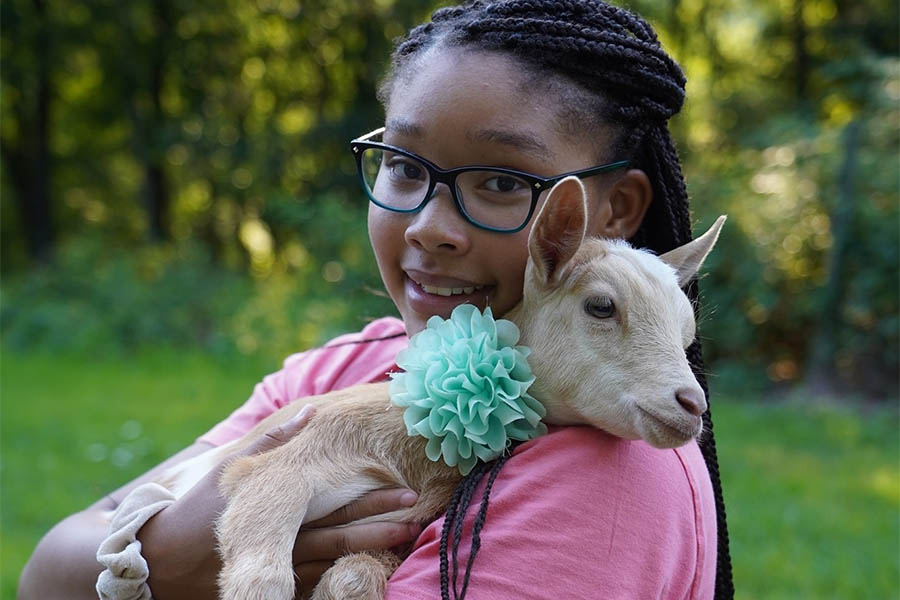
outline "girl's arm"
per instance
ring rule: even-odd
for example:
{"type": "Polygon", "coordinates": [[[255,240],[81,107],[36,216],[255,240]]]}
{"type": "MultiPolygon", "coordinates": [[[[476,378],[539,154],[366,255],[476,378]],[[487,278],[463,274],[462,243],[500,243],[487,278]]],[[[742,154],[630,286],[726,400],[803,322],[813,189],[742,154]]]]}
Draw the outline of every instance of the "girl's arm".
{"type": "MultiPolygon", "coordinates": [[[[217,598],[216,578],[220,565],[215,548],[213,524],[224,503],[217,490],[218,470],[205,478],[183,497],[159,513],[141,529],[142,554],[147,561],[151,575],[148,582],[156,600],[217,598]]],[[[97,547],[106,536],[110,513],[133,488],[154,478],[170,467],[210,448],[209,444],[195,443],[100,501],[58,523],[39,543],[21,575],[18,596],[19,600],[41,599],[96,600],[95,582],[102,568],[95,558],[97,547]]],[[[343,553],[368,549],[383,549],[411,541],[418,533],[417,529],[403,524],[376,523],[338,528],[333,527],[362,517],[403,508],[411,503],[402,495],[409,490],[384,490],[370,494],[316,525],[325,527],[300,532],[294,554],[297,575],[308,585],[313,585],[325,569],[343,553]]],[[[265,451],[265,447],[254,446],[246,452],[265,451]]]]}
{"type": "Polygon", "coordinates": [[[213,446],[203,443],[195,443],[174,455],[159,465],[85,509],[66,518],[53,527],[39,542],[23,571],[19,581],[18,598],[22,600],[44,598],[69,598],[76,600],[80,598],[96,600],[97,596],[94,585],[102,567],[96,560],[96,550],[102,540],[106,538],[110,514],[127,494],[140,484],[150,481],[172,466],[184,460],[202,453],[213,446]]]}

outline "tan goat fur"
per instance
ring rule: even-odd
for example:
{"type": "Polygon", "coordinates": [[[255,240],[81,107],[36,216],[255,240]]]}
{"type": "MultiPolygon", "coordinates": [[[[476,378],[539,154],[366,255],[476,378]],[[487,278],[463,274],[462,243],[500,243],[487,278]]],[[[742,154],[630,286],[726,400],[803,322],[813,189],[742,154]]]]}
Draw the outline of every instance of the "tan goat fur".
{"type": "MultiPolygon", "coordinates": [[[[713,246],[725,217],[721,217],[702,237],[660,257],[630,247],[627,243],[585,238],[586,210],[584,189],[579,179],[569,178],[556,185],[536,218],[530,235],[523,301],[506,316],[520,327],[522,343],[533,348],[529,361],[537,379],[531,391],[547,408],[546,422],[554,424],[589,424],[628,439],[641,438],[660,448],[679,446],[702,433],[700,414],[706,410],[704,395],[689,367],[684,350],[695,336],[693,309],[680,287],[692,278],[713,246]],[[589,309],[610,300],[615,305],[614,315],[599,317],[589,309]]],[[[414,507],[367,519],[429,522],[443,513],[460,478],[457,468],[426,459],[424,438],[407,436],[401,409],[391,404],[386,383],[362,385],[295,402],[263,420],[243,438],[181,464],[165,477],[164,485],[180,496],[226,456],[248,446],[260,435],[295,415],[305,403],[315,404],[317,411],[308,425],[285,444],[267,452],[233,459],[225,468],[219,486],[228,503],[216,526],[223,566],[220,576],[221,597],[227,600],[287,600],[294,597],[295,582],[291,553],[300,524],[320,518],[374,489],[405,486],[420,494],[414,507]]],[[[312,594],[313,599],[379,599],[398,559],[388,553],[365,553],[344,557],[328,570],[312,594]]]]}

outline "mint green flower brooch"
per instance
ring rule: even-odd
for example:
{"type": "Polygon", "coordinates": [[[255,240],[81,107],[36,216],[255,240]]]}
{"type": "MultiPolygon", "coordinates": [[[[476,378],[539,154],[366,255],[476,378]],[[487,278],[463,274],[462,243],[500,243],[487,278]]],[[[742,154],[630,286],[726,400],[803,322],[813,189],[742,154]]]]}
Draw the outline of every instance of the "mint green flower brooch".
{"type": "Polygon", "coordinates": [[[426,454],[434,462],[442,456],[446,465],[458,467],[461,474],[468,474],[479,459],[487,461],[497,458],[506,447],[509,440],[529,440],[547,432],[541,420],[546,411],[541,403],[526,393],[534,378],[527,360],[530,348],[515,345],[519,338],[519,329],[509,320],[495,320],[489,307],[482,314],[476,307],[466,304],[455,308],[448,321],[434,315],[427,321],[426,328],[411,338],[408,349],[399,352],[395,362],[406,371],[393,374],[389,389],[393,403],[405,409],[403,417],[409,435],[421,435],[427,439],[426,454]]]}

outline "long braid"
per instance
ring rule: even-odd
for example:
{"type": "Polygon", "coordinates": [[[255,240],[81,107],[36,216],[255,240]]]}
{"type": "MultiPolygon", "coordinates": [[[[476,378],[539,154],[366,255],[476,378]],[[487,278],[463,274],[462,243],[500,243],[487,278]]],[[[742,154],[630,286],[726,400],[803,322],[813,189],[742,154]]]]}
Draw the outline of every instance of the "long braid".
{"type": "MultiPolygon", "coordinates": [[[[733,598],[734,592],[731,561],[728,540],[726,513],[720,478],[711,412],[709,408],[702,416],[703,422],[703,431],[698,441],[702,453],[708,469],[713,489],[716,506],[718,549],[715,598],[733,598]]],[[[708,386],[704,371],[704,365],[700,343],[695,341],[688,349],[687,357],[707,399],[709,398],[708,386]]],[[[697,297],[696,279],[692,284],[692,299],[697,297]]]]}
{"type": "Polygon", "coordinates": [[[518,442],[508,446],[502,455],[491,463],[478,463],[469,474],[465,476],[456,489],[447,509],[439,546],[440,558],[440,581],[442,600],[450,600],[450,576],[447,555],[451,528],[453,529],[452,552],[453,565],[452,574],[453,599],[458,600],[464,599],[476,555],[480,547],[480,533],[485,522],[489,498],[493,484],[503,465],[510,456],[518,442]],[[461,540],[466,513],[477,486],[489,470],[489,476],[482,497],[481,503],[473,525],[471,548],[467,562],[461,591],[457,593],[458,569],[457,555],[461,540]]]}
{"type": "MultiPolygon", "coordinates": [[[[392,67],[380,90],[381,100],[387,100],[395,76],[426,49],[439,44],[510,53],[543,78],[560,77],[574,85],[565,86],[573,99],[562,90],[561,106],[574,111],[589,131],[611,126],[615,131],[611,159],[627,158],[650,177],[654,198],[637,233],[630,241],[661,254],[692,239],[688,197],[679,159],[666,122],[683,106],[685,77],[677,63],[663,50],[650,24],[627,10],[596,0],[500,0],[492,2],[477,0],[461,6],[443,8],[435,12],[430,23],[413,29],[394,51],[392,67]],[[581,100],[589,97],[586,108],[581,100]]],[[[720,600],[734,597],[728,536],[710,411],[703,414],[704,432],[699,441],[713,487],[717,513],[718,553],[715,597],[720,600]]],[[[689,347],[687,356],[708,400],[709,396],[699,340],[689,347]]],[[[686,290],[696,312],[699,308],[697,283],[693,281],[686,290]]],[[[469,477],[461,485],[469,489],[469,477]]]]}

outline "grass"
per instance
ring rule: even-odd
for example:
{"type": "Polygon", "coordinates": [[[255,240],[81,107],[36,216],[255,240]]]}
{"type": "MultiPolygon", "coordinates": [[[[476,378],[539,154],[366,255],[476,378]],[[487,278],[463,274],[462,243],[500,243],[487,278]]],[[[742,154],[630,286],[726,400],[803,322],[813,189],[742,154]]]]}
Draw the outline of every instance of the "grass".
{"type": "Polygon", "coordinates": [[[900,593],[900,548],[900,454],[897,405],[863,413],[850,407],[797,402],[768,404],[731,401],[721,397],[714,409],[717,442],[724,489],[738,598],[838,598],[842,599],[897,598],[900,593]]]}
{"type": "MultiPolygon", "coordinates": [[[[715,426],[727,506],[738,599],[821,598],[896,598],[900,589],[898,541],[900,526],[900,452],[896,407],[865,411],[806,402],[760,403],[722,393],[714,395],[715,426]]],[[[54,522],[88,504],[188,444],[247,397],[254,383],[275,366],[236,360],[218,361],[200,354],[161,350],[127,358],[95,359],[4,352],[0,366],[0,431],[2,442],[0,514],[0,598],[14,598],[17,576],[39,538],[54,522]]]]}
{"type": "Polygon", "coordinates": [[[4,352],[0,364],[0,430],[2,457],[0,509],[0,598],[14,598],[18,575],[38,540],[57,520],[88,505],[189,444],[246,399],[255,384],[268,370],[257,363],[236,361],[218,362],[199,354],[160,350],[128,358],[94,360],[83,358],[4,352]]]}

